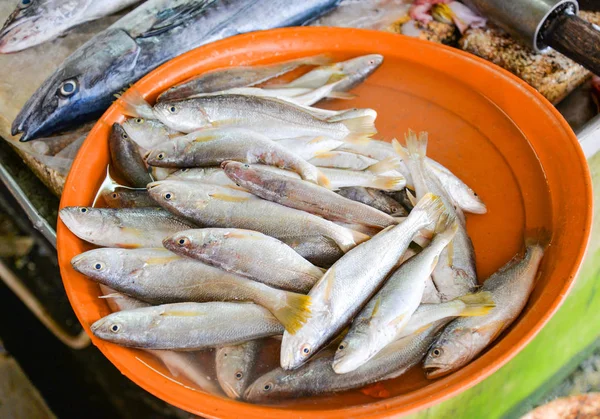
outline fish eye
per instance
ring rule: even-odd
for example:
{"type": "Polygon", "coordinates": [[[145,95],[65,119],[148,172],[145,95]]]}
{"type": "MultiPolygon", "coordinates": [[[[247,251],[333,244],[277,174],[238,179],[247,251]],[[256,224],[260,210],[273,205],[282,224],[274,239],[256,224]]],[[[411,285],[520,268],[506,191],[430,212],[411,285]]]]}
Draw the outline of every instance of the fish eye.
{"type": "Polygon", "coordinates": [[[301,349],[302,353],[307,356],[308,355],[311,353],[311,349],[309,345],[303,345],[301,349]]]}
{"type": "Polygon", "coordinates": [[[273,386],[272,383],[269,383],[265,384],[263,388],[265,392],[267,392],[271,390],[273,386]]]}
{"type": "Polygon", "coordinates": [[[164,159],[165,155],[163,152],[159,153],[157,156],[157,160],[161,160],[164,159]]]}
{"type": "Polygon", "coordinates": [[[178,243],[181,247],[182,246],[186,245],[189,241],[190,240],[186,237],[185,237],[178,239],[178,243]]]}
{"type": "Polygon", "coordinates": [[[77,92],[78,86],[77,81],[73,79],[69,79],[69,80],[64,81],[61,85],[59,89],[59,94],[64,97],[66,98],[71,96],[77,92]]]}
{"type": "Polygon", "coordinates": [[[22,9],[26,8],[30,6],[32,2],[32,0],[21,0],[19,7],[22,9]]]}
{"type": "Polygon", "coordinates": [[[167,200],[171,200],[172,198],[172,193],[168,192],[164,194],[164,199],[167,200]]]}
{"type": "Polygon", "coordinates": [[[241,380],[243,377],[243,373],[240,371],[239,371],[235,373],[235,377],[237,380],[241,380]]]}
{"type": "Polygon", "coordinates": [[[82,213],[87,213],[88,211],[88,209],[84,207],[85,208],[81,208],[80,211],[82,213]]]}
{"type": "Polygon", "coordinates": [[[144,119],[142,118],[136,118],[135,121],[136,123],[140,124],[144,122],[144,119]]]}
{"type": "Polygon", "coordinates": [[[110,326],[110,330],[115,333],[119,332],[121,328],[119,324],[113,324],[110,326]]]}
{"type": "Polygon", "coordinates": [[[118,195],[116,194],[118,193],[114,193],[111,195],[113,199],[116,199],[118,195]]]}
{"type": "Polygon", "coordinates": [[[100,263],[96,263],[94,266],[94,267],[96,270],[100,270],[103,269],[103,265],[100,263]]]}
{"type": "Polygon", "coordinates": [[[249,168],[250,167],[249,164],[244,164],[244,168],[249,168]]]}
{"type": "Polygon", "coordinates": [[[123,133],[122,136],[123,139],[127,139],[130,137],[125,133],[123,133]]]}
{"type": "Polygon", "coordinates": [[[434,357],[436,358],[442,355],[443,351],[441,348],[434,348],[431,353],[432,357],[434,357]]]}
{"type": "Polygon", "coordinates": [[[338,350],[342,350],[346,347],[345,346],[343,343],[338,346],[338,350]]]}
{"type": "Polygon", "coordinates": [[[175,106],[170,106],[169,109],[170,112],[174,114],[175,113],[177,112],[177,107],[175,106]]]}

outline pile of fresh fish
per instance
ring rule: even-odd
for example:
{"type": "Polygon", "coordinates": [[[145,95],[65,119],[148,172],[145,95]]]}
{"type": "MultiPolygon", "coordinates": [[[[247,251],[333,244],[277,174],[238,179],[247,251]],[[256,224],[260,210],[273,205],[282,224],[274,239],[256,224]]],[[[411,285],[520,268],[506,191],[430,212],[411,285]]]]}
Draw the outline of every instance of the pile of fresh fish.
{"type": "Polygon", "coordinates": [[[537,235],[526,240],[524,254],[510,261],[479,288],[473,247],[466,228],[464,213],[484,214],[487,210],[481,199],[448,169],[427,157],[427,134],[407,133],[405,145],[374,140],[376,113],[373,109],[325,110],[311,106],[322,99],[351,97],[347,91],[370,76],[382,63],[382,56],[370,55],[323,65],[321,56],[268,66],[226,69],[203,74],[163,93],[152,107],[133,93],[122,96],[134,117],[114,126],[109,142],[113,171],[126,186],[107,176],[96,197],[109,207],[67,207],[60,210],[60,218],[77,237],[102,247],[73,257],[72,268],[99,283],[114,312],[90,325],[95,336],[124,346],[143,349],[158,357],[176,377],[194,382],[201,390],[215,392],[217,384],[229,397],[266,403],[279,400],[358,388],[374,382],[395,378],[421,362],[429,379],[450,373],[472,361],[513,322],[529,299],[548,238],[537,235]],[[311,65],[312,69],[287,84],[259,84],[295,69],[311,65]],[[216,377],[211,377],[212,365],[192,360],[216,347],[216,377]],[[280,339],[279,359],[269,359],[264,347],[276,345],[280,339]]]}

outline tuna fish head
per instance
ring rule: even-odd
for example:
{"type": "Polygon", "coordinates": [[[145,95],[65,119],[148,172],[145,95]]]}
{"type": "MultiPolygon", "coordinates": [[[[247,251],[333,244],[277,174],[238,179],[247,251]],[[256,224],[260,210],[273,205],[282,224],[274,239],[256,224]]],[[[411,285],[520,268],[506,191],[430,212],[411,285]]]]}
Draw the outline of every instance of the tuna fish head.
{"type": "Polygon", "coordinates": [[[76,12],[76,10],[64,10],[70,6],[67,1],[64,7],[56,7],[51,4],[56,2],[50,0],[19,0],[16,8],[8,18],[0,32],[0,53],[10,53],[20,51],[50,39],[60,33],[60,20],[64,22],[65,18],[62,14],[65,13],[69,15],[76,12]]]}
{"type": "Polygon", "coordinates": [[[134,71],[139,51],[137,44],[128,34],[121,30],[115,29],[100,33],[77,50],[44,82],[27,102],[12,124],[12,134],[24,133],[20,141],[27,141],[52,134],[76,124],[92,119],[100,115],[112,103],[114,94],[125,87],[134,71]]]}

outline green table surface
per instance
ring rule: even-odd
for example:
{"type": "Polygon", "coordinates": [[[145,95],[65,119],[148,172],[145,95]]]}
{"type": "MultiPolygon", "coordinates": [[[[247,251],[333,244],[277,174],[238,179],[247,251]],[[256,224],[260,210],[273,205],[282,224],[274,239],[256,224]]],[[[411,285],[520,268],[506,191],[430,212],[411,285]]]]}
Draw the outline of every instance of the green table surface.
{"type": "MultiPolygon", "coordinates": [[[[472,388],[451,399],[413,415],[409,418],[453,418],[457,419],[498,418],[518,418],[531,409],[546,393],[563,380],[576,368],[578,364],[600,344],[600,291],[600,217],[594,216],[591,241],[581,270],[574,286],[566,300],[559,310],[529,345],[507,364],[491,376],[472,388]]],[[[594,202],[598,204],[600,196],[600,152],[588,159],[594,187],[594,202]]]]}

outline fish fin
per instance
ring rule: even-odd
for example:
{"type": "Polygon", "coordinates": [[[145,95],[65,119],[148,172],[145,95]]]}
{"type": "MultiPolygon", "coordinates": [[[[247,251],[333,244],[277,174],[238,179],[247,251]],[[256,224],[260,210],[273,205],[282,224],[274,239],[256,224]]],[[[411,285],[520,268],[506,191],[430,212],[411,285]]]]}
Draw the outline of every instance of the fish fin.
{"type": "Polygon", "coordinates": [[[322,66],[330,64],[334,61],[330,54],[319,54],[314,56],[299,60],[304,65],[322,66]]]}
{"type": "Polygon", "coordinates": [[[329,78],[326,83],[326,85],[336,83],[347,78],[347,74],[346,74],[342,72],[334,72],[329,78]]]}
{"type": "MultiPolygon", "coordinates": [[[[213,135],[204,135],[203,136],[201,132],[198,132],[198,136],[192,136],[193,140],[189,143],[187,147],[194,143],[200,143],[212,141],[213,141],[219,138],[218,137],[213,135]]],[[[190,135],[189,133],[188,136],[190,135]]]]}
{"type": "Polygon", "coordinates": [[[209,194],[210,197],[216,199],[223,201],[230,202],[242,202],[246,201],[250,199],[249,197],[240,197],[236,196],[228,195],[225,193],[212,193],[214,194],[209,194]]]}
{"type": "Polygon", "coordinates": [[[406,315],[406,313],[403,313],[395,318],[391,321],[389,323],[390,326],[396,326],[401,323],[405,319],[406,315]]]}
{"type": "Polygon", "coordinates": [[[395,223],[399,224],[405,221],[407,217],[405,216],[400,216],[398,217],[393,217],[393,219],[397,222],[395,223]]]}
{"type": "Polygon", "coordinates": [[[329,179],[322,171],[318,170],[317,173],[317,184],[328,189],[331,189],[331,183],[329,179]]]}
{"type": "Polygon", "coordinates": [[[525,246],[528,247],[535,246],[539,246],[545,248],[550,244],[552,237],[552,233],[545,228],[541,227],[541,228],[527,230],[525,236],[525,246]]]}
{"type": "Polygon", "coordinates": [[[330,301],[331,299],[331,294],[333,287],[335,276],[335,267],[331,267],[333,268],[330,268],[331,274],[330,273],[331,278],[327,282],[324,292],[324,300],[326,301],[330,301]]]}
{"type": "Polygon", "coordinates": [[[324,136],[317,136],[307,143],[308,144],[315,144],[320,142],[326,139],[328,137],[324,136]]]}
{"type": "Polygon", "coordinates": [[[399,155],[402,160],[406,160],[410,158],[410,157],[407,152],[401,145],[395,137],[393,140],[392,138],[392,145],[394,149],[395,152],[399,155]]]}
{"type": "Polygon", "coordinates": [[[377,178],[369,182],[369,184],[365,186],[371,187],[376,189],[387,190],[396,190],[401,189],[405,186],[406,182],[405,178],[401,176],[378,176],[377,178]]]}
{"type": "Polygon", "coordinates": [[[128,116],[135,117],[139,117],[151,119],[154,118],[154,114],[153,109],[136,88],[129,88],[125,93],[119,96],[117,102],[120,103],[123,109],[123,113],[128,116]]]}
{"type": "Polygon", "coordinates": [[[446,233],[449,235],[454,236],[459,226],[455,216],[450,214],[446,213],[439,218],[434,231],[435,235],[440,235],[446,233]]]}
{"type": "Polygon", "coordinates": [[[400,163],[400,159],[396,157],[388,157],[368,167],[366,170],[372,173],[377,174],[382,174],[399,168],[400,163]]]}
{"type": "Polygon", "coordinates": [[[284,306],[273,311],[273,314],[290,334],[295,334],[306,322],[311,315],[311,297],[307,295],[304,295],[291,292],[286,292],[286,297],[284,306]]]}
{"type": "Polygon", "coordinates": [[[336,153],[333,151],[326,149],[324,150],[316,151],[313,158],[332,158],[336,156],[336,153]]]}
{"type": "Polygon", "coordinates": [[[349,100],[356,98],[356,95],[351,93],[338,91],[333,91],[326,95],[326,97],[331,98],[349,100]]]}
{"type": "Polygon", "coordinates": [[[102,295],[97,298],[101,299],[106,299],[119,298],[123,295],[121,293],[115,292],[114,293],[106,294],[102,295]]]}
{"type": "Polygon", "coordinates": [[[480,316],[488,314],[496,305],[490,292],[484,291],[470,294],[466,294],[456,299],[462,301],[465,305],[464,309],[460,312],[459,316],[465,317],[476,316],[480,316]]]}
{"type": "Polygon", "coordinates": [[[416,197],[413,193],[413,192],[408,189],[407,188],[406,194],[407,192],[407,197],[409,201],[413,207],[417,205],[417,201],[416,197]]]}
{"type": "Polygon", "coordinates": [[[373,319],[376,315],[379,310],[379,308],[381,304],[381,298],[377,298],[371,314],[370,319],[373,319]]]}
{"type": "Polygon", "coordinates": [[[339,123],[343,124],[350,132],[343,140],[350,143],[365,144],[369,142],[371,136],[377,133],[377,129],[375,127],[373,118],[370,116],[360,116],[352,118],[340,120],[339,123]]]}
{"type": "Polygon", "coordinates": [[[446,213],[447,210],[443,202],[439,196],[433,195],[432,193],[428,193],[421,198],[411,213],[415,211],[424,211],[429,222],[429,224],[435,223],[442,214],[446,213]]]}

